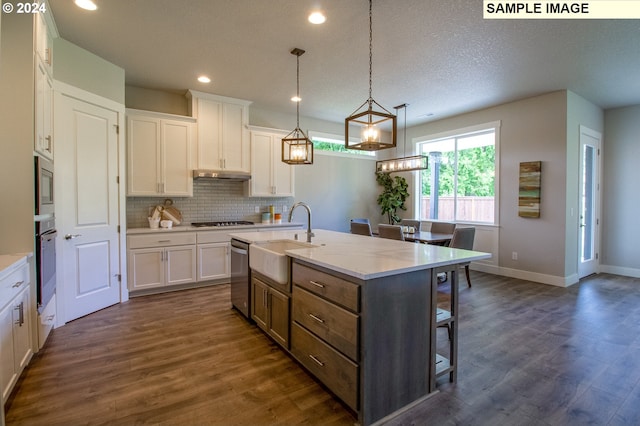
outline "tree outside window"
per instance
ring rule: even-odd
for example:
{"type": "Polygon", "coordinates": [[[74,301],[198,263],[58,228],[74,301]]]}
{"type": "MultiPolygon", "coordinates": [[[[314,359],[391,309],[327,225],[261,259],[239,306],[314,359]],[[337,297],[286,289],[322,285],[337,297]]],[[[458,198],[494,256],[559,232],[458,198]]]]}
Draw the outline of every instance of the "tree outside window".
{"type": "Polygon", "coordinates": [[[421,171],[420,180],[421,195],[420,206],[420,219],[427,220],[460,221],[482,223],[495,223],[496,161],[496,132],[494,128],[445,138],[425,141],[418,143],[419,152],[427,154],[430,160],[429,169],[421,171]]]}

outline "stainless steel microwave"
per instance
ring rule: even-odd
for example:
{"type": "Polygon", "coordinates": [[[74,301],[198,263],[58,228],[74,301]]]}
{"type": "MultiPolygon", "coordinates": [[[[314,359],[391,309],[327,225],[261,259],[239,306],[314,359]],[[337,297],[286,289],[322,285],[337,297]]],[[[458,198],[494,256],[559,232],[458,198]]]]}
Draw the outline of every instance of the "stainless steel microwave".
{"type": "Polygon", "coordinates": [[[40,156],[34,156],[35,166],[35,215],[45,215],[54,214],[54,172],[53,163],[40,156]]]}

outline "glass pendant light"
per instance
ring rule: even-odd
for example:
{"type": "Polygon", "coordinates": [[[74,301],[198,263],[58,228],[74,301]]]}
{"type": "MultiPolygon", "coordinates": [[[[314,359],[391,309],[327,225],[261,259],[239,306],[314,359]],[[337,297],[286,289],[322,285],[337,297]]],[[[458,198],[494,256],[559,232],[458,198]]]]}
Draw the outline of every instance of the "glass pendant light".
{"type": "Polygon", "coordinates": [[[359,150],[374,151],[391,148],[396,146],[396,133],[397,129],[396,120],[396,116],[387,110],[372,98],[372,0],[369,0],[369,98],[345,120],[345,148],[359,150]],[[391,123],[391,139],[388,141],[382,138],[383,133],[380,125],[387,125],[391,123]],[[350,141],[350,127],[353,126],[360,129],[360,136],[354,141],[350,141]]]}
{"type": "MultiPolygon", "coordinates": [[[[376,163],[376,171],[385,173],[402,172],[428,169],[428,155],[420,154],[418,155],[410,156],[406,156],[384,160],[378,161],[376,163]]],[[[406,154],[406,132],[407,124],[406,126],[407,108],[408,104],[407,103],[394,107],[397,110],[403,107],[404,111],[404,131],[403,135],[404,139],[403,148],[403,154],[406,154]]]]}
{"type": "Polygon", "coordinates": [[[282,139],[282,162],[293,165],[309,164],[313,164],[313,144],[306,135],[299,127],[299,106],[301,101],[299,87],[299,57],[306,52],[300,48],[295,48],[290,52],[297,57],[297,89],[296,96],[292,99],[296,104],[296,112],[297,120],[295,129],[282,139]]]}

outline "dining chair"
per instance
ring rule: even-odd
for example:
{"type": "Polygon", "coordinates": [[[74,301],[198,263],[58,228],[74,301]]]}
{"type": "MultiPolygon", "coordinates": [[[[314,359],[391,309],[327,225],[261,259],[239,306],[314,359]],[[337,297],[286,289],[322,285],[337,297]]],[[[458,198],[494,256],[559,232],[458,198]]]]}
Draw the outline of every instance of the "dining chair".
{"type": "Polygon", "coordinates": [[[402,231],[402,226],[397,225],[378,224],[378,234],[380,238],[384,238],[404,241],[404,235],[402,231]]]}
{"type": "Polygon", "coordinates": [[[354,218],[349,222],[364,223],[370,224],[370,222],[368,218],[354,218]]]}
{"type": "Polygon", "coordinates": [[[370,223],[357,222],[352,220],[350,223],[350,232],[353,234],[361,235],[372,236],[372,232],[371,228],[370,223]]]}
{"type": "MultiPolygon", "coordinates": [[[[432,222],[431,225],[430,232],[434,233],[449,234],[453,234],[456,227],[456,223],[440,222],[432,222]]],[[[436,245],[441,245],[446,246],[449,244],[445,243],[439,243],[436,245]]]]}
{"type": "MultiPolygon", "coordinates": [[[[475,227],[464,227],[462,228],[455,228],[449,247],[469,250],[473,249],[475,233],[475,227]]],[[[465,271],[468,287],[471,287],[470,277],[469,270],[469,265],[468,262],[465,266],[465,271]]]]}

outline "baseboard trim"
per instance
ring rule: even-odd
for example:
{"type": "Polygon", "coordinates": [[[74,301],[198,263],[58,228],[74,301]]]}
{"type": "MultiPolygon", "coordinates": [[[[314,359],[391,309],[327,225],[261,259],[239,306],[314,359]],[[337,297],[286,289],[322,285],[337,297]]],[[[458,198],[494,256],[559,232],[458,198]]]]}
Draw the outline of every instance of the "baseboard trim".
{"type": "Polygon", "coordinates": [[[505,276],[545,284],[560,287],[568,287],[578,282],[579,280],[577,274],[573,274],[569,276],[563,277],[549,275],[503,267],[477,263],[471,263],[470,269],[502,276],[505,276]]]}
{"type": "Polygon", "coordinates": [[[600,272],[636,278],[640,278],[640,269],[623,267],[611,265],[600,265],[600,272]]]}

